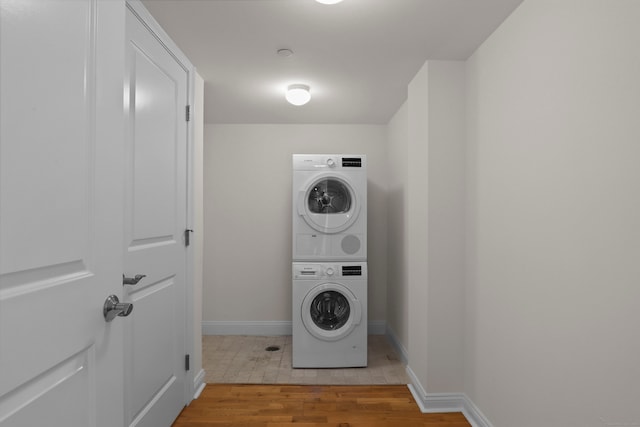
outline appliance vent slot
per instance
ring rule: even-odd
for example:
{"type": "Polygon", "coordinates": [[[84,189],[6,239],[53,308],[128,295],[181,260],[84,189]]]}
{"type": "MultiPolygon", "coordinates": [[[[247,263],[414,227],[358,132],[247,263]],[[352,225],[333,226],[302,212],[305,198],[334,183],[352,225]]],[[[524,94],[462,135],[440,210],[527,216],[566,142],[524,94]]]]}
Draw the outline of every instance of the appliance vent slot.
{"type": "Polygon", "coordinates": [[[342,269],[342,276],[361,276],[362,274],[362,267],[360,266],[343,266],[342,269]]]}
{"type": "Polygon", "coordinates": [[[362,167],[362,159],[360,158],[342,158],[342,166],[345,167],[362,167]]]}

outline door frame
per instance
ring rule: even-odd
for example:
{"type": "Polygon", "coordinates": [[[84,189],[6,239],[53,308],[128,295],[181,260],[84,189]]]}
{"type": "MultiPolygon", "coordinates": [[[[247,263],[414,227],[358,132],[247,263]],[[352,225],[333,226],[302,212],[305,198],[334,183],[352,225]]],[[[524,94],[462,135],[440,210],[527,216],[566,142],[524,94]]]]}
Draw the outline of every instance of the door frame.
{"type": "MultiPolygon", "coordinates": [[[[193,179],[195,123],[194,119],[195,79],[195,68],[186,56],[163,29],[146,8],[140,0],[126,0],[127,8],[147,27],[150,32],[167,50],[184,69],[188,76],[187,81],[188,105],[191,106],[190,119],[187,123],[187,196],[186,228],[192,230],[194,222],[194,186],[193,179]]],[[[195,360],[194,353],[197,348],[195,339],[201,339],[201,325],[194,320],[195,299],[194,284],[194,273],[196,266],[194,260],[195,244],[190,244],[186,248],[185,293],[186,302],[185,313],[185,354],[189,354],[191,362],[195,360]]],[[[201,366],[196,366],[192,364],[186,374],[184,397],[184,404],[188,405],[204,388],[204,372],[201,366]]]]}

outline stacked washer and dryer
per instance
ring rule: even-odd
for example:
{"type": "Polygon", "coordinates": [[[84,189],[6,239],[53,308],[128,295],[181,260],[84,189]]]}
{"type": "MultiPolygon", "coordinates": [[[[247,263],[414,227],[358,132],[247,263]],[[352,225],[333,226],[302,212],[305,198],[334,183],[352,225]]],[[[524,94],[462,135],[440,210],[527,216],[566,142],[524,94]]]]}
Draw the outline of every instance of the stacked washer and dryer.
{"type": "Polygon", "coordinates": [[[365,367],[367,363],[367,193],[366,155],[319,155],[295,154],[293,158],[293,227],[292,298],[293,306],[292,367],[299,368],[365,367]]]}

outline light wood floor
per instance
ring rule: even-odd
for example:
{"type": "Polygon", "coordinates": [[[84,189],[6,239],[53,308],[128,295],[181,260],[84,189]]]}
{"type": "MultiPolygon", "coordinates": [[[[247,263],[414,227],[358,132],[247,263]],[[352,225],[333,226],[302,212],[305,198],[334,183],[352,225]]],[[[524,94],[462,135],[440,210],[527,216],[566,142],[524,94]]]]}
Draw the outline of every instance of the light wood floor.
{"type": "Polygon", "coordinates": [[[234,426],[257,427],[281,427],[294,425],[301,427],[471,427],[461,413],[433,414],[425,414],[421,413],[407,387],[403,385],[374,385],[370,386],[354,385],[264,385],[208,384],[199,398],[183,411],[172,427],[213,427],[234,426]]]}

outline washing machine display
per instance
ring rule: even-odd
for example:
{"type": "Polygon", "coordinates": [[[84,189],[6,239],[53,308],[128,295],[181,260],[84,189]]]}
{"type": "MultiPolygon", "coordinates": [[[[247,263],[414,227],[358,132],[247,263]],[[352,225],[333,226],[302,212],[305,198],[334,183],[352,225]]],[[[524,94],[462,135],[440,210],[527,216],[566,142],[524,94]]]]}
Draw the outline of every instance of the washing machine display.
{"type": "Polygon", "coordinates": [[[367,194],[366,157],[362,155],[293,155],[293,261],[318,261],[322,260],[353,261],[366,260],[366,229],[367,225],[366,204],[367,194]]]}
{"type": "Polygon", "coordinates": [[[366,263],[293,263],[293,368],[358,367],[367,366],[367,272],[366,263]]]}

